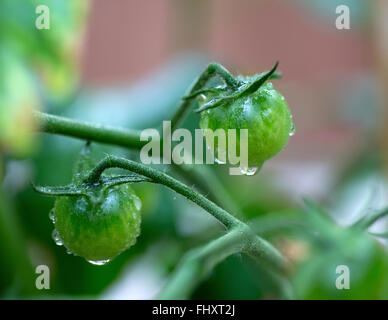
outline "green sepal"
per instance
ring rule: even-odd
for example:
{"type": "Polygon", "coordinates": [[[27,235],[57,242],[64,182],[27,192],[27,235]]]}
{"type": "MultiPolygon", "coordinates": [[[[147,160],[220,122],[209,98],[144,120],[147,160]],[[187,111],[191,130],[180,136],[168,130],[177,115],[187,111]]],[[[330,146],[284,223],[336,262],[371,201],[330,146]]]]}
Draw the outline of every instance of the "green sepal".
{"type": "Polygon", "coordinates": [[[202,89],[194,92],[189,95],[183,97],[182,99],[185,100],[189,100],[194,98],[201,94],[203,94],[205,95],[210,93],[215,94],[221,94],[226,92],[227,91],[227,87],[225,86],[221,86],[223,87],[210,88],[202,89]]]}
{"type": "Polygon", "coordinates": [[[277,61],[270,71],[250,77],[246,77],[241,79],[242,85],[231,95],[222,95],[219,97],[213,99],[204,104],[199,108],[193,111],[196,113],[199,113],[204,111],[210,109],[217,107],[243,96],[248,95],[256,91],[267,81],[272,78],[276,78],[281,76],[281,74],[275,74],[278,65],[277,61]]]}
{"type": "Polygon", "coordinates": [[[33,189],[38,192],[45,195],[52,196],[77,196],[84,195],[84,191],[76,185],[72,184],[63,186],[37,186],[32,183],[31,184],[33,189]]]}
{"type": "Polygon", "coordinates": [[[94,184],[84,183],[73,183],[68,185],[60,186],[38,186],[31,184],[34,190],[45,195],[52,196],[78,196],[82,195],[92,197],[90,196],[95,196],[101,191],[105,192],[105,190],[115,186],[128,183],[145,182],[152,182],[151,179],[135,174],[129,175],[107,176],[102,176],[98,182],[94,184]]]}
{"type": "Polygon", "coordinates": [[[136,174],[132,174],[128,175],[108,176],[101,176],[100,181],[101,184],[104,188],[105,189],[122,184],[130,183],[145,182],[151,182],[153,181],[149,178],[136,174]]]}

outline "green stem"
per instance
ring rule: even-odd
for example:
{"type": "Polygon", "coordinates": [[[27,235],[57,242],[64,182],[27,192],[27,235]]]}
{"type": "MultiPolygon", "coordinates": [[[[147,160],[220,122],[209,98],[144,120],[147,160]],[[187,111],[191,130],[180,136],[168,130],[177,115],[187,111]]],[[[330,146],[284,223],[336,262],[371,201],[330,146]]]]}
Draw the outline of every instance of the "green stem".
{"type": "MultiPolygon", "coordinates": [[[[189,95],[204,88],[210,79],[217,76],[224,80],[227,86],[233,89],[239,86],[239,81],[235,79],[231,73],[221,65],[217,63],[211,63],[193,84],[188,94],[189,95]]],[[[188,112],[191,108],[195,100],[195,96],[191,99],[184,99],[181,103],[171,120],[171,129],[173,130],[178,127],[186,116],[188,112]]]]}
{"type": "Polygon", "coordinates": [[[90,173],[84,182],[91,183],[99,182],[98,181],[103,171],[109,168],[113,168],[113,167],[125,169],[141,175],[150,178],[155,182],[164,185],[181,194],[198,205],[203,208],[211,214],[224,225],[228,229],[240,225],[240,221],[223,209],[219,207],[205,197],[179,181],[160,171],[144,165],[140,163],[126,159],[113,156],[108,156],[102,160],[97,165],[90,173]]]}
{"type": "Polygon", "coordinates": [[[179,176],[185,181],[193,185],[204,194],[206,194],[214,202],[228,211],[233,213],[236,216],[241,216],[241,211],[220,179],[215,173],[215,172],[206,166],[175,165],[173,164],[172,168],[176,173],[179,176]]]}
{"type": "MultiPolygon", "coordinates": [[[[140,141],[140,132],[136,130],[131,130],[99,125],[52,115],[36,111],[34,114],[35,119],[40,126],[40,130],[44,132],[63,135],[87,140],[91,140],[104,143],[113,144],[125,147],[139,149],[147,143],[147,141],[140,141]]],[[[234,78],[233,75],[218,63],[211,63],[199,77],[189,92],[192,93],[203,88],[212,77],[217,76],[224,80],[229,87],[234,88],[239,85],[239,81],[234,78]]],[[[195,98],[191,99],[183,100],[177,111],[171,120],[172,130],[178,126],[186,115],[195,98]]]]}
{"type": "Polygon", "coordinates": [[[157,296],[158,299],[188,299],[197,286],[210,272],[216,265],[228,257],[236,253],[245,253],[258,262],[262,270],[266,270],[266,273],[270,280],[277,289],[281,298],[287,299],[291,298],[291,292],[290,287],[286,279],[279,273],[279,269],[273,269],[274,265],[268,263],[269,261],[264,257],[269,254],[277,256],[276,260],[285,262],[278,252],[274,252],[271,245],[248,230],[246,226],[241,226],[231,230],[226,234],[202,247],[193,249],[185,255],[165,286],[157,296]]]}
{"type": "Polygon", "coordinates": [[[242,248],[241,243],[243,231],[237,228],[199,248],[192,249],[184,256],[174,272],[165,286],[158,295],[157,298],[165,300],[178,299],[187,299],[195,289],[200,282],[204,279],[215,266],[229,256],[236,253],[241,252],[242,248]]]}
{"type": "Polygon", "coordinates": [[[56,134],[77,138],[85,140],[89,140],[126,147],[134,149],[139,149],[148,142],[146,141],[140,141],[140,132],[136,130],[131,130],[105,126],[90,123],[52,115],[40,112],[35,112],[34,116],[39,126],[41,131],[56,134]]]}

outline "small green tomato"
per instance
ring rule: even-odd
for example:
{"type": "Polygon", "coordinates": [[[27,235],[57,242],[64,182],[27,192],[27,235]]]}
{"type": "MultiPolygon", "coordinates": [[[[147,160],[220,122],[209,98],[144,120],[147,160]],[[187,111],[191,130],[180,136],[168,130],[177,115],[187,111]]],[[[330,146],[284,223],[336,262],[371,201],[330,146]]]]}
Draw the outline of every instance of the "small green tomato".
{"type": "Polygon", "coordinates": [[[63,244],[71,253],[83,257],[93,264],[103,265],[134,244],[140,232],[141,217],[140,212],[141,203],[139,199],[128,184],[124,184],[105,189],[97,199],[87,196],[64,196],[58,197],[56,201],[52,218],[55,225],[54,238],[58,244],[63,244]]]}
{"type": "MultiPolygon", "coordinates": [[[[205,129],[211,129],[213,132],[218,129],[224,129],[227,134],[227,129],[236,129],[236,149],[237,155],[240,149],[240,138],[239,129],[248,129],[248,161],[249,167],[261,167],[266,160],[273,157],[285,147],[289,139],[290,135],[293,135],[294,127],[291,114],[287,104],[283,96],[277,91],[273,87],[272,83],[265,83],[254,92],[237,98],[227,102],[215,108],[208,109],[201,112],[200,128],[205,129]]],[[[218,154],[228,155],[227,142],[225,148],[219,147],[217,139],[214,144],[214,152],[216,159],[218,154]]],[[[215,97],[209,97],[206,99],[211,99],[215,97]]]]}

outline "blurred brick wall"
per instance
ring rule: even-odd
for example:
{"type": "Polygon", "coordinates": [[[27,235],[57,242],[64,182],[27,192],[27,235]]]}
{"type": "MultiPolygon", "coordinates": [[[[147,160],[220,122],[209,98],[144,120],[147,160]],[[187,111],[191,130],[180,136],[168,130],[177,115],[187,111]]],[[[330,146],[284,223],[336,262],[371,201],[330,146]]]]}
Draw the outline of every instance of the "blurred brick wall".
{"type": "Polygon", "coordinates": [[[150,1],[132,0],[92,0],[91,7],[86,30],[83,50],[82,69],[84,81],[91,84],[114,84],[118,82],[133,80],[159,66],[167,56],[168,32],[169,0],[150,1]]]}
{"type": "Polygon", "coordinates": [[[133,80],[157,67],[169,57],[182,51],[193,50],[202,51],[214,59],[232,67],[240,73],[246,73],[267,68],[279,58],[286,80],[308,82],[312,79],[339,78],[350,73],[356,73],[367,68],[371,60],[367,36],[355,28],[345,31],[339,31],[334,28],[335,13],[332,22],[290,1],[282,0],[166,0],[151,1],[130,0],[93,0],[84,44],[83,67],[84,81],[93,84],[106,84],[133,80]]]}
{"type": "Polygon", "coordinates": [[[290,146],[275,159],[298,159],[326,161],[351,159],[367,140],[363,131],[355,125],[344,122],[338,116],[343,108],[344,86],[361,75],[365,76],[370,72],[373,58],[368,31],[354,26],[349,30],[336,30],[334,23],[336,17],[334,6],[332,20],[311,11],[294,1],[282,0],[165,0],[152,1],[130,0],[93,0],[84,44],[83,65],[83,75],[85,83],[91,85],[113,85],[121,82],[128,83],[148,73],[176,54],[185,51],[197,51],[207,54],[211,60],[216,60],[229,67],[236,73],[251,74],[267,70],[276,60],[280,60],[280,68],[285,77],[275,85],[286,96],[294,117],[297,133],[290,141],[290,146]]]}

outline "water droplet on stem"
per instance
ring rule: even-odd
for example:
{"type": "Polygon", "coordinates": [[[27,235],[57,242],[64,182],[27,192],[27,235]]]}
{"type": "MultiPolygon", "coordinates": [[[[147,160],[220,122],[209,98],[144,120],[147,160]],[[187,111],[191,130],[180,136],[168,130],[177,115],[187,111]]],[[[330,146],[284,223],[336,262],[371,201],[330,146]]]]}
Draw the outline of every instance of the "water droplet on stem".
{"type": "Polygon", "coordinates": [[[140,211],[142,206],[142,202],[141,201],[139,197],[138,199],[137,195],[134,199],[134,204],[137,210],[140,211]]]}

